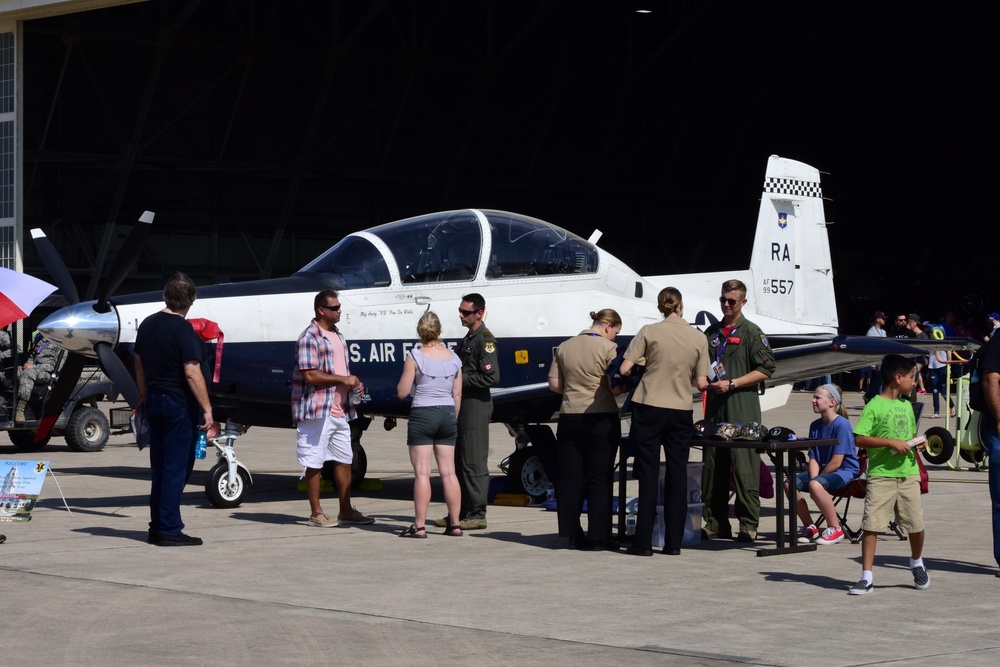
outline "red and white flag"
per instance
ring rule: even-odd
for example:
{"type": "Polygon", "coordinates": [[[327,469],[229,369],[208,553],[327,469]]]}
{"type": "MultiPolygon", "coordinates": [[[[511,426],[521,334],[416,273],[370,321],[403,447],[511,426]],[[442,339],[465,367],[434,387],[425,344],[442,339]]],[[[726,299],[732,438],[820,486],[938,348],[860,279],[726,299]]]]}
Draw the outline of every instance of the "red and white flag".
{"type": "Polygon", "coordinates": [[[55,286],[26,274],[21,273],[0,267],[0,326],[5,326],[24,318],[49,295],[56,290],[55,286]]]}

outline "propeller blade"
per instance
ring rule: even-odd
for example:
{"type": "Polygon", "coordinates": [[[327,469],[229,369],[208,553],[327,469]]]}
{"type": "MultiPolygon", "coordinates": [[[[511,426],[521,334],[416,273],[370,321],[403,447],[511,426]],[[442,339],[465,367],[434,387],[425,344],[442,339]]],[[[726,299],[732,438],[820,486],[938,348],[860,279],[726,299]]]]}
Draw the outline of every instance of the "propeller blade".
{"type": "Polygon", "coordinates": [[[71,304],[77,304],[80,300],[75,284],[65,264],[51,242],[40,228],[31,229],[31,234],[42,261],[60,291],[71,304]]]}
{"type": "Polygon", "coordinates": [[[46,401],[40,423],[35,435],[35,441],[39,442],[49,437],[50,432],[58,419],[78,382],[85,363],[85,358],[79,354],[69,353],[61,369],[55,385],[46,401]]]}
{"type": "Polygon", "coordinates": [[[108,301],[134,266],[150,229],[154,218],[154,213],[146,210],[140,217],[138,223],[134,225],[117,256],[111,271],[95,306],[95,310],[103,313],[109,310],[108,301]]]}
{"type": "Polygon", "coordinates": [[[98,342],[95,346],[101,368],[112,381],[118,391],[133,410],[140,405],[140,395],[136,382],[123,363],[114,351],[110,344],[103,342],[98,342]]]}

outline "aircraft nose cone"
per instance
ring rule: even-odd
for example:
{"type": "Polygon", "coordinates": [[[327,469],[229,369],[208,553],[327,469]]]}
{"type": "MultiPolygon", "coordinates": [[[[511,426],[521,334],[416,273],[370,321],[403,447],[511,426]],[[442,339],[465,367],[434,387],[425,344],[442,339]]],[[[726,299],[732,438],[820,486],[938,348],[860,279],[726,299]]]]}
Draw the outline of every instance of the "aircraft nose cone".
{"type": "Polygon", "coordinates": [[[38,327],[38,331],[48,340],[64,349],[90,357],[96,357],[95,345],[100,342],[109,343],[112,347],[117,343],[119,332],[119,323],[117,313],[113,306],[108,312],[102,313],[98,312],[93,308],[97,301],[90,301],[69,306],[54,313],[43,321],[38,327]]]}

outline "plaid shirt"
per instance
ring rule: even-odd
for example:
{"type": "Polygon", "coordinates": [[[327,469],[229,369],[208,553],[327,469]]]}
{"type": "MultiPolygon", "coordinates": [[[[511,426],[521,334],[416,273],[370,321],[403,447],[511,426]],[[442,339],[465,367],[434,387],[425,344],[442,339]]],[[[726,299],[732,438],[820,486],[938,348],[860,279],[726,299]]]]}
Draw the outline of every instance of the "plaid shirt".
{"type": "MultiPolygon", "coordinates": [[[[292,410],[294,423],[307,419],[317,419],[331,414],[336,395],[335,387],[318,387],[306,383],[302,371],[316,369],[329,374],[334,374],[334,348],[314,320],[300,335],[296,344],[296,361],[292,392],[292,410]]],[[[353,405],[348,401],[343,410],[348,420],[356,419],[357,415],[353,405]]],[[[345,363],[350,373],[346,350],[346,342],[339,330],[333,329],[345,347],[345,363]]]]}

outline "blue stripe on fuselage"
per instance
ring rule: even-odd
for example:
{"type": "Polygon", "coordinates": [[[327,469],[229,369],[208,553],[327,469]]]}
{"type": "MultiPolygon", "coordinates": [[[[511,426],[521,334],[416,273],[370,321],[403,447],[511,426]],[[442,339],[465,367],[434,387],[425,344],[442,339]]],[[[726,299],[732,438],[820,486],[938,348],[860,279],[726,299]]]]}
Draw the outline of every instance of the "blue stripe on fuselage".
{"type": "MultiPolygon", "coordinates": [[[[225,343],[220,382],[212,387],[213,403],[248,405],[256,404],[269,411],[280,410],[282,406],[290,406],[290,400],[295,358],[295,341],[281,342],[225,343]]],[[[348,340],[351,372],[359,377],[365,385],[368,395],[360,411],[364,414],[406,417],[409,412],[409,402],[397,398],[396,391],[404,359],[416,342],[412,340],[348,340]]],[[[546,385],[554,349],[566,338],[541,338],[498,339],[498,356],[500,363],[501,389],[536,384],[546,385]],[[517,363],[514,356],[519,353],[528,363],[517,363]]],[[[536,401],[520,398],[510,401],[496,400],[494,421],[536,421],[547,419],[558,408],[559,397],[542,388],[536,401]]],[[[616,341],[624,348],[630,337],[621,337],[616,341]]],[[[460,340],[449,340],[448,345],[455,349],[460,340]]],[[[288,407],[288,426],[292,422],[288,407]]],[[[214,351],[214,343],[207,346],[214,351]]]]}

